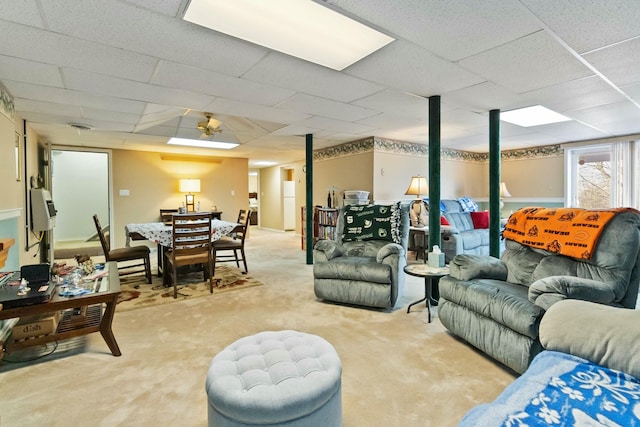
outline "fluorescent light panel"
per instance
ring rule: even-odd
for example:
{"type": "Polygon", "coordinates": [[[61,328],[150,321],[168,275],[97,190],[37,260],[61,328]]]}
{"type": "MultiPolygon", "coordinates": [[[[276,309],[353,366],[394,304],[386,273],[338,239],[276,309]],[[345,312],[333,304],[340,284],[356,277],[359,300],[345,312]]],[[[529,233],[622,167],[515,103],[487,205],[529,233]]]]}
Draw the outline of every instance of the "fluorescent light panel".
{"type": "Polygon", "coordinates": [[[565,116],[540,105],[533,106],[500,113],[500,119],[504,121],[524,127],[529,127],[554,123],[572,120],[565,116]]]}
{"type": "Polygon", "coordinates": [[[234,143],[222,142],[206,140],[198,140],[178,138],[172,138],[166,143],[173,145],[189,146],[206,148],[223,149],[232,149],[240,144],[234,143]]]}
{"type": "Polygon", "coordinates": [[[340,71],[386,45],[395,39],[309,0],[191,0],[184,15],[184,20],[314,63],[340,71]]]}

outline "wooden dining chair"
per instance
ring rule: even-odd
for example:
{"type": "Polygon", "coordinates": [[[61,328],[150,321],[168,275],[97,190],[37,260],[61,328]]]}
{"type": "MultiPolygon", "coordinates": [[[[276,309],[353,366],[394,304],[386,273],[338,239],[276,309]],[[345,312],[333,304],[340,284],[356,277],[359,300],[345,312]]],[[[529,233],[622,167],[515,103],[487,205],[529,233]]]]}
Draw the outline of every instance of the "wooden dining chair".
{"type": "Polygon", "coordinates": [[[239,261],[242,261],[244,266],[244,273],[248,272],[247,264],[244,247],[245,247],[245,241],[248,230],[250,219],[250,211],[242,209],[239,213],[237,221],[239,225],[234,230],[231,236],[226,236],[212,243],[213,261],[213,268],[214,274],[216,262],[230,262],[234,261],[239,269],[240,267],[239,261]],[[225,254],[222,252],[232,252],[225,254]]]}
{"type": "Polygon", "coordinates": [[[209,280],[209,284],[210,292],[213,293],[213,270],[211,238],[211,213],[191,213],[189,214],[175,214],[172,218],[172,247],[165,252],[165,259],[167,263],[167,270],[170,271],[172,284],[174,289],[174,298],[177,298],[177,267],[189,265],[200,264],[205,266],[203,269],[204,280],[209,280]]]}
{"type": "Polygon", "coordinates": [[[160,209],[160,221],[168,225],[172,225],[172,216],[175,214],[179,213],[179,209],[160,209]]]}
{"type": "Polygon", "coordinates": [[[152,280],[150,260],[150,249],[146,246],[142,245],[113,249],[111,249],[110,244],[105,235],[97,214],[93,214],[93,218],[102,247],[106,263],[113,260],[117,263],[126,261],[141,260],[144,262],[137,264],[131,264],[123,265],[117,264],[120,276],[138,273],[144,271],[148,283],[151,284],[152,280]],[[143,269],[138,268],[143,266],[143,269]]]}

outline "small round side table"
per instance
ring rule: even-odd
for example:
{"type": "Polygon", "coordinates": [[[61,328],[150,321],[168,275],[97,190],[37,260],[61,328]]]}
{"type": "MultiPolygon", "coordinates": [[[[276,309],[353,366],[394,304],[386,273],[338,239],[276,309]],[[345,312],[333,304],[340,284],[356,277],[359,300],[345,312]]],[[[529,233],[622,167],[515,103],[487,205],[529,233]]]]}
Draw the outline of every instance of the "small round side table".
{"type": "Polygon", "coordinates": [[[431,301],[433,285],[438,283],[440,278],[449,274],[449,266],[439,267],[433,267],[426,264],[409,264],[404,267],[404,273],[417,277],[423,277],[425,282],[425,297],[410,304],[407,309],[407,313],[409,313],[412,306],[426,300],[426,305],[428,312],[428,322],[431,322],[431,301]]]}

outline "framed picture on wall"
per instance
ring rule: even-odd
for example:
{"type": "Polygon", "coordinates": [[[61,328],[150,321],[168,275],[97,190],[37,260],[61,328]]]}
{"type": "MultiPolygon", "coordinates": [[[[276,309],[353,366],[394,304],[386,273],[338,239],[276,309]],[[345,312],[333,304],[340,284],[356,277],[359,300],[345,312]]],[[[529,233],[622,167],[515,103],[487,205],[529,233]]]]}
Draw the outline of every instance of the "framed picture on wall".
{"type": "Polygon", "coordinates": [[[23,158],[24,154],[22,149],[22,145],[20,143],[20,134],[16,132],[15,135],[15,153],[16,177],[16,181],[21,181],[22,171],[23,158]]]}

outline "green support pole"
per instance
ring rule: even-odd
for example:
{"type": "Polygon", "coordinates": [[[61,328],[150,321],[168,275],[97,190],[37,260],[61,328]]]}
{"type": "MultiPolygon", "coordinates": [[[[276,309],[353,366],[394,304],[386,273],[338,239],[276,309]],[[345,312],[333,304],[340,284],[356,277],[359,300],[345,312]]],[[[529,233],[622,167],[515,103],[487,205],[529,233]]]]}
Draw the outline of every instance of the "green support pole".
{"type": "Polygon", "coordinates": [[[306,264],[309,265],[313,264],[313,182],[313,134],[306,134],[306,154],[305,158],[306,184],[306,203],[305,226],[306,248],[306,264]]]}
{"type": "Polygon", "coordinates": [[[490,246],[490,255],[500,259],[500,197],[501,163],[500,134],[500,110],[491,110],[489,113],[489,204],[490,246]]]}
{"type": "Polygon", "coordinates": [[[428,143],[429,161],[429,251],[436,245],[441,246],[441,236],[440,217],[441,215],[440,204],[441,197],[440,192],[441,182],[440,163],[441,157],[440,153],[441,141],[441,134],[440,130],[441,120],[441,101],[440,96],[431,96],[429,99],[429,139],[428,143]]]}

